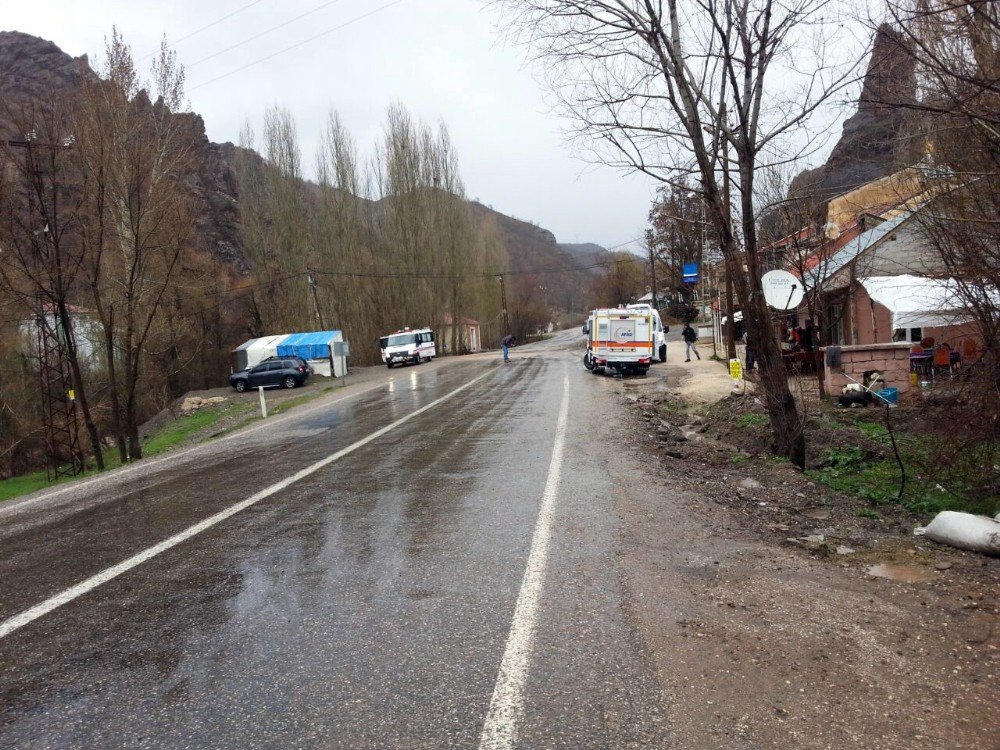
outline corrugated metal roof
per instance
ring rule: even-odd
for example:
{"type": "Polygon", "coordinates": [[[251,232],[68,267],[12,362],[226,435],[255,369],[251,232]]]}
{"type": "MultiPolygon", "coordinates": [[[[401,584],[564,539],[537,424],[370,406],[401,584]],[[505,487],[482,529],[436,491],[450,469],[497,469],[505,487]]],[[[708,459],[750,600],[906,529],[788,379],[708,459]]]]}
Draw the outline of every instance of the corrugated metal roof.
{"type": "Polygon", "coordinates": [[[893,231],[913,215],[913,212],[907,212],[883,222],[875,227],[862,233],[835,253],[827,262],[819,284],[824,282],[868,249],[876,244],[893,231]]]}

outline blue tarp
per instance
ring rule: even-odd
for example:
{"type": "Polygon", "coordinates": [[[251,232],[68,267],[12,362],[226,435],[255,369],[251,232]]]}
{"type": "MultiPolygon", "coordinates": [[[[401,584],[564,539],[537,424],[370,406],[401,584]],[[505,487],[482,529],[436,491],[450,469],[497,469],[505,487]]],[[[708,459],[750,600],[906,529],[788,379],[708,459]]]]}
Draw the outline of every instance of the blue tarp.
{"type": "Polygon", "coordinates": [[[307,360],[329,359],[331,355],[332,342],[341,340],[341,333],[337,331],[314,332],[291,334],[277,346],[277,356],[297,356],[307,360]]]}

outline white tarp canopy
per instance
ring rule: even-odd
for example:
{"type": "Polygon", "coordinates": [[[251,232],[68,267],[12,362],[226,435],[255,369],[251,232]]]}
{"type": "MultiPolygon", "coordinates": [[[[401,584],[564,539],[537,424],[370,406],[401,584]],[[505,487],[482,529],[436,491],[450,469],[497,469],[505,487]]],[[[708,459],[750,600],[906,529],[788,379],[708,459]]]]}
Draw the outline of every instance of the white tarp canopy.
{"type": "Polygon", "coordinates": [[[277,356],[277,346],[287,338],[288,334],[277,335],[267,336],[254,340],[246,350],[247,364],[248,368],[255,366],[267,358],[277,356]]]}
{"type": "MultiPolygon", "coordinates": [[[[743,314],[740,309],[733,314],[734,322],[741,322],[743,319],[743,314]]],[[[723,316],[721,320],[721,324],[725,325],[728,320],[728,316],[723,316]]]]}
{"type": "Polygon", "coordinates": [[[969,322],[974,319],[971,311],[960,294],[958,283],[953,279],[936,279],[909,275],[867,277],[860,280],[872,300],[886,307],[892,314],[892,329],[913,328],[943,327],[969,322]]]}

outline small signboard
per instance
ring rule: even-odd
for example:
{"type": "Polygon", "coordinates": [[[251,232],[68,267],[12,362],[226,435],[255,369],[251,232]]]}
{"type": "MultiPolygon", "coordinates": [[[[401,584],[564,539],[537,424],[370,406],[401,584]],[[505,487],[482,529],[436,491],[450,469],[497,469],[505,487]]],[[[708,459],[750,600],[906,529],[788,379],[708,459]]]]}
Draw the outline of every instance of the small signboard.
{"type": "Polygon", "coordinates": [[[698,283],[698,263],[685,263],[682,270],[684,283],[698,283]]]}
{"type": "Polygon", "coordinates": [[[741,380],[743,376],[742,363],[738,358],[729,359],[729,366],[731,378],[735,381],[741,380]]]}

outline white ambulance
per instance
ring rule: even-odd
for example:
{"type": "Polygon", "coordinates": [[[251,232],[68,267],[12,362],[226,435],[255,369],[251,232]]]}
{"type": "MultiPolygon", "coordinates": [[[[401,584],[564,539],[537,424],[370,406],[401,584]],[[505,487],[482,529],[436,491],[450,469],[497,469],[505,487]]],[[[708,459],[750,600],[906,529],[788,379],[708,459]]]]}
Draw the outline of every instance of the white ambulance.
{"type": "Polygon", "coordinates": [[[389,369],[398,364],[404,364],[408,363],[417,364],[433,359],[436,355],[435,341],[433,332],[429,328],[415,329],[405,328],[380,338],[381,357],[389,369]]]}
{"type": "Polygon", "coordinates": [[[586,368],[596,373],[611,371],[618,375],[629,374],[646,375],[654,356],[655,336],[652,310],[621,308],[593,309],[583,330],[587,337],[587,350],[583,358],[586,368]]]}
{"type": "Polygon", "coordinates": [[[627,309],[632,310],[645,310],[650,312],[652,317],[654,337],[653,358],[653,362],[665,362],[667,355],[666,333],[669,333],[669,326],[663,325],[658,311],[653,308],[649,303],[635,303],[627,305],[627,309]]]}

